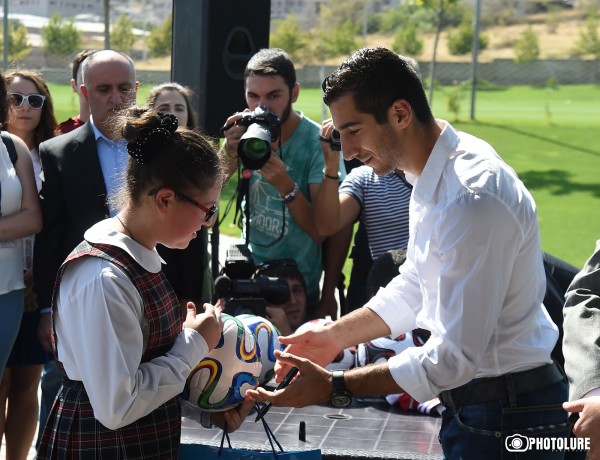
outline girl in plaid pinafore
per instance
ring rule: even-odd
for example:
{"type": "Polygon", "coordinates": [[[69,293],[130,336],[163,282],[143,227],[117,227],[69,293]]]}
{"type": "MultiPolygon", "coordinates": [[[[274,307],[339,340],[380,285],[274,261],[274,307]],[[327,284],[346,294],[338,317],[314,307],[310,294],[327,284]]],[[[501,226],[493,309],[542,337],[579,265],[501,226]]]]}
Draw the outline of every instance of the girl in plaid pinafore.
{"type": "MultiPolygon", "coordinates": [[[[101,458],[176,459],[180,433],[180,408],[178,396],[173,397],[146,416],[122,428],[111,430],[103,426],[96,418],[83,383],[64,376],[63,384],[44,431],[39,450],[38,458],[62,458],[61,451],[66,450],[70,454],[65,458],[91,458],[92,452],[102,452],[101,458]]],[[[145,270],[124,249],[106,244],[91,244],[85,240],[72,252],[60,268],[57,278],[58,287],[66,267],[71,261],[87,256],[99,257],[107,260],[121,268],[129,277],[142,297],[145,315],[149,321],[149,341],[141,362],[147,362],[170,351],[181,330],[184,318],[177,297],[162,272],[152,273],[145,270]]],[[[58,364],[62,367],[60,361],[57,355],[58,364]]]]}
{"type": "MultiPolygon", "coordinates": [[[[38,454],[38,459],[176,459],[180,440],[181,422],[179,396],[192,369],[218,342],[222,332],[221,306],[206,305],[203,313],[197,315],[194,304],[188,302],[187,315],[184,319],[179,301],[160,269],[161,261],[154,246],[159,243],[176,248],[185,248],[201,227],[210,224],[223,182],[223,168],[212,144],[201,134],[177,127],[177,120],[173,115],[152,112],[148,109],[133,108],[119,121],[130,157],[124,187],[113,204],[122,210],[115,217],[97,223],[85,233],[85,239],[70,255],[60,268],[55,288],[52,311],[55,355],[63,371],[63,383],[44,430],[38,454]]],[[[252,405],[245,404],[221,416],[234,429],[239,426],[252,405]]]]}

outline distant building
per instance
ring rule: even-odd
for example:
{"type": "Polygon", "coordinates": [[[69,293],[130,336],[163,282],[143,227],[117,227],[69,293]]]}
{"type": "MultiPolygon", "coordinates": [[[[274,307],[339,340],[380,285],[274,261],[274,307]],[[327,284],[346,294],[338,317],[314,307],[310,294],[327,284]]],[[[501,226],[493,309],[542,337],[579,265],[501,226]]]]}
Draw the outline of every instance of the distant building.
{"type": "Polygon", "coordinates": [[[81,14],[103,16],[103,0],[11,0],[9,6],[10,13],[19,14],[25,14],[46,17],[50,17],[54,12],[58,12],[62,17],[70,17],[81,14]]]}
{"type": "MultiPolygon", "coordinates": [[[[306,15],[312,16],[318,14],[321,3],[324,3],[324,0],[271,0],[271,19],[285,19],[289,14],[306,15]]],[[[381,12],[401,4],[404,0],[375,0],[370,8],[371,14],[381,12]]]]}

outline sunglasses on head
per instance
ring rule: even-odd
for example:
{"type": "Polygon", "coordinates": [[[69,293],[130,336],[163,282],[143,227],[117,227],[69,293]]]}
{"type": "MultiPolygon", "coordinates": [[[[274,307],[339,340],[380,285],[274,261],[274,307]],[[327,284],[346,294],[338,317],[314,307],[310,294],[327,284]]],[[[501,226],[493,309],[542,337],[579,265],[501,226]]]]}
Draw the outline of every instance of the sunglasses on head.
{"type": "MultiPolygon", "coordinates": [[[[214,204],[209,208],[199,203],[192,198],[176,190],[171,188],[175,194],[177,196],[181,199],[195,206],[205,212],[205,221],[207,222],[215,215],[218,210],[218,205],[214,204]]],[[[165,187],[159,187],[150,191],[147,195],[155,195],[158,191],[165,187]]]]}
{"type": "Polygon", "coordinates": [[[42,109],[46,96],[39,94],[34,94],[24,95],[20,93],[10,92],[9,95],[11,102],[14,107],[21,107],[24,101],[26,100],[30,108],[35,109],[42,109]]]}

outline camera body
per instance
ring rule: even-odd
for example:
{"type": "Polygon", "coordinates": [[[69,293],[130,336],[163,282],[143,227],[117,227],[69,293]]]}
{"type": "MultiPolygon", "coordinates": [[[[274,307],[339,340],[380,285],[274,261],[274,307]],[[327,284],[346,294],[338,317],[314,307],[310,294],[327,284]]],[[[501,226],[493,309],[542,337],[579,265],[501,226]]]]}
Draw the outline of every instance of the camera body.
{"type": "Polygon", "coordinates": [[[341,141],[341,137],[340,133],[337,129],[333,129],[331,133],[331,141],[330,139],[331,150],[336,151],[340,151],[342,150],[341,141]]]}
{"type": "Polygon", "coordinates": [[[277,278],[262,276],[252,279],[255,269],[251,254],[247,246],[243,244],[236,244],[228,248],[223,274],[215,279],[215,300],[223,297],[226,301],[226,309],[228,313],[234,316],[241,314],[250,314],[265,317],[267,303],[276,304],[284,304],[290,297],[288,281],[277,278]]]}
{"type": "Polygon", "coordinates": [[[243,114],[242,118],[237,121],[235,125],[248,127],[246,131],[240,139],[238,146],[238,155],[244,168],[252,170],[260,169],[269,160],[271,153],[271,143],[276,141],[280,135],[281,124],[278,116],[263,106],[259,106],[252,112],[243,114]]]}

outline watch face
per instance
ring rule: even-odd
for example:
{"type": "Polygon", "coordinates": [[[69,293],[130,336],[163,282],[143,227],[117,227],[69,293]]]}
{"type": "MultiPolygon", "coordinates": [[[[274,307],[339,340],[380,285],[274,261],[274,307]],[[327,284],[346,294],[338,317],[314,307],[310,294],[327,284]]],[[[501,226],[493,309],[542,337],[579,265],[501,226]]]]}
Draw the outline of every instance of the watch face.
{"type": "Polygon", "coordinates": [[[331,395],[331,402],[334,407],[343,408],[347,407],[351,404],[352,400],[352,398],[345,392],[337,392],[331,395]]]}

